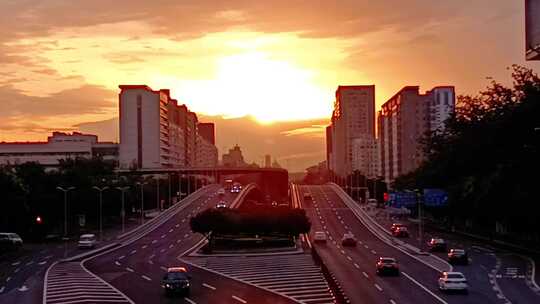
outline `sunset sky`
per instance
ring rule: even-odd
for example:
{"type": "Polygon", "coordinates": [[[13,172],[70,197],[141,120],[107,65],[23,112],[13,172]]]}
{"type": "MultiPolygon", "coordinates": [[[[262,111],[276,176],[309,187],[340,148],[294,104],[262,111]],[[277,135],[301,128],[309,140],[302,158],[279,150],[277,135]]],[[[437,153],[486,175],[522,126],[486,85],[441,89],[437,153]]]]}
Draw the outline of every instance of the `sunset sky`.
{"type": "MultiPolygon", "coordinates": [[[[245,151],[250,161],[260,161],[261,154],[270,153],[285,161],[296,155],[310,155],[294,167],[299,169],[324,157],[324,140],[320,132],[331,112],[336,86],[351,84],[375,84],[377,108],[404,85],[420,85],[423,91],[437,85],[455,85],[458,94],[475,94],[486,86],[488,76],[504,82],[508,81],[507,67],[515,63],[538,69],[540,63],[524,63],[524,22],[523,1],[496,0],[336,1],[240,1],[164,0],[144,1],[0,0],[0,141],[44,140],[52,130],[76,130],[82,125],[92,130],[92,123],[101,126],[117,116],[118,84],[146,84],[155,89],[170,88],[172,95],[192,110],[220,121],[224,119],[247,120],[258,125],[256,130],[276,130],[275,145],[304,145],[307,150],[288,155],[286,150],[268,147],[260,151],[245,151]],[[315,138],[321,144],[317,148],[302,144],[315,138]],[[274,126],[284,121],[294,129],[287,130],[274,126]],[[296,140],[280,142],[279,138],[292,138],[296,140]]],[[[225,125],[234,128],[234,123],[218,125],[218,147],[221,151],[236,142],[242,145],[243,138],[219,138],[221,132],[227,134],[242,131],[223,129],[225,125]]],[[[115,140],[117,136],[115,129],[98,128],[102,139],[115,140]]],[[[265,140],[252,135],[250,141],[265,140]]]]}

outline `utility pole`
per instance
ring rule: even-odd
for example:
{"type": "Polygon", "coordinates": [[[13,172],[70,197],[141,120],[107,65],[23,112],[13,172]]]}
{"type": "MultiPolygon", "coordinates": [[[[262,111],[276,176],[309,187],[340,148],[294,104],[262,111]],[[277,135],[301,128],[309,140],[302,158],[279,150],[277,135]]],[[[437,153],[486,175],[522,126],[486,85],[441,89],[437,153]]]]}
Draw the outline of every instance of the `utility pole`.
{"type": "Polygon", "coordinates": [[[102,241],[102,232],[103,234],[102,227],[103,218],[102,211],[102,192],[110,188],[106,186],[101,188],[94,186],[93,189],[97,190],[99,193],[99,229],[100,241],[102,241]]]}

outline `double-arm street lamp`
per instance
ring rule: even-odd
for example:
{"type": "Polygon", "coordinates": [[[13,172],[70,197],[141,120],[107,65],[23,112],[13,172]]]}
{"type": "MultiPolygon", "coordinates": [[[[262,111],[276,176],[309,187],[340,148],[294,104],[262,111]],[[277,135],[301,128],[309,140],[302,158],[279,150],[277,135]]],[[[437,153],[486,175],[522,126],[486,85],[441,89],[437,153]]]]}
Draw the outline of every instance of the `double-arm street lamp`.
{"type": "Polygon", "coordinates": [[[64,237],[67,237],[67,194],[70,190],[74,190],[75,188],[76,187],[72,187],[64,188],[59,186],[55,188],[60,191],[64,192],[64,237]]]}
{"type": "Polygon", "coordinates": [[[125,197],[124,199],[125,191],[126,193],[129,189],[129,186],[125,186],[123,187],[116,187],[117,190],[121,191],[121,211],[122,229],[122,233],[126,232],[125,231],[125,197]]]}
{"type": "Polygon", "coordinates": [[[101,187],[94,186],[93,189],[98,191],[99,193],[99,227],[100,241],[102,241],[102,223],[103,219],[102,218],[102,192],[110,188],[106,186],[99,188],[101,187]]]}

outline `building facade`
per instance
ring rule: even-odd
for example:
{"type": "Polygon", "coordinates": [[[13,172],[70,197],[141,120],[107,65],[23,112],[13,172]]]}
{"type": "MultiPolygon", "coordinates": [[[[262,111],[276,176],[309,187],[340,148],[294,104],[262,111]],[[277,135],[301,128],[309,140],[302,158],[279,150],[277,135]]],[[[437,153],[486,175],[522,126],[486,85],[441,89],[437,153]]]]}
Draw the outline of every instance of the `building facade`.
{"type": "MultiPolygon", "coordinates": [[[[353,164],[358,164],[361,160],[353,160],[353,157],[359,157],[370,158],[367,156],[363,156],[364,150],[353,151],[353,140],[360,138],[371,141],[375,139],[375,85],[361,85],[359,86],[339,86],[336,92],[336,98],[332,115],[330,127],[326,129],[327,137],[327,162],[330,169],[339,176],[345,176],[349,174],[354,170],[361,170],[357,168],[353,164]]],[[[364,175],[368,172],[362,172],[364,175]]]]}
{"type": "Polygon", "coordinates": [[[378,125],[380,152],[381,174],[387,183],[393,181],[396,177],[410,172],[419,167],[424,160],[424,156],[419,140],[428,132],[442,130],[446,121],[455,110],[455,90],[453,86],[440,86],[421,94],[418,86],[406,86],[384,103],[378,115],[378,125]]]}
{"type": "MultiPolygon", "coordinates": [[[[120,85],[119,103],[120,133],[119,166],[124,169],[187,167],[197,167],[198,116],[184,105],[179,105],[177,100],[170,98],[170,91],[166,89],[154,90],[145,85],[120,85]]],[[[204,151],[211,150],[206,147],[204,151]]]]}
{"type": "Polygon", "coordinates": [[[85,134],[74,132],[72,134],[60,132],[53,132],[52,136],[49,136],[46,142],[4,142],[0,143],[0,164],[18,164],[28,162],[37,162],[45,166],[52,167],[56,167],[61,159],[73,159],[79,157],[86,158],[101,157],[104,161],[118,162],[118,144],[110,142],[99,142],[97,135],[85,134]]]}
{"type": "Polygon", "coordinates": [[[380,176],[379,167],[379,148],[378,141],[374,138],[368,135],[364,135],[359,137],[352,140],[352,152],[353,150],[352,165],[353,171],[359,171],[367,177],[370,178],[375,178],[380,176]]]}
{"type": "Polygon", "coordinates": [[[200,135],[197,135],[197,144],[196,163],[196,167],[201,167],[205,168],[212,167],[216,167],[218,164],[218,152],[217,147],[200,135]]]}

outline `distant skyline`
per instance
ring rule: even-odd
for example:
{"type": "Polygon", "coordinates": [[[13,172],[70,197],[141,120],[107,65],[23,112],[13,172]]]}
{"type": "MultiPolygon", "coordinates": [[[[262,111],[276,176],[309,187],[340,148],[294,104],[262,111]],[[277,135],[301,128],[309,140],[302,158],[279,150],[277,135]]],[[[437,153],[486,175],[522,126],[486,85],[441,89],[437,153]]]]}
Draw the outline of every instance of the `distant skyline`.
{"type": "MultiPolygon", "coordinates": [[[[0,9],[0,141],[44,140],[50,132],[78,130],[78,125],[110,120],[118,116],[118,84],[146,84],[155,89],[168,88],[173,96],[197,113],[214,117],[219,131],[219,122],[234,128],[234,120],[227,124],[226,118],[256,121],[259,129],[299,132],[303,129],[313,131],[312,120],[327,121],[331,112],[337,85],[375,84],[376,88],[376,109],[403,86],[419,84],[422,92],[438,85],[455,85],[457,94],[475,94],[489,83],[488,77],[505,82],[509,81],[508,66],[515,63],[539,70],[540,63],[524,61],[524,1],[491,0],[417,1],[293,1],[272,1],[271,10],[266,2],[250,1],[155,0],[109,1],[30,0],[26,1],[1,1],[0,9]],[[283,121],[294,122],[295,128],[287,129],[275,125],[283,121]]],[[[277,135],[275,145],[289,145],[289,158],[314,152],[306,149],[311,139],[299,136],[289,143],[277,135]]],[[[235,145],[234,137],[220,139],[218,131],[218,149],[235,145]]],[[[253,137],[254,146],[262,146],[265,140],[253,137]]],[[[230,131],[241,136],[245,129],[230,131]]]]}

